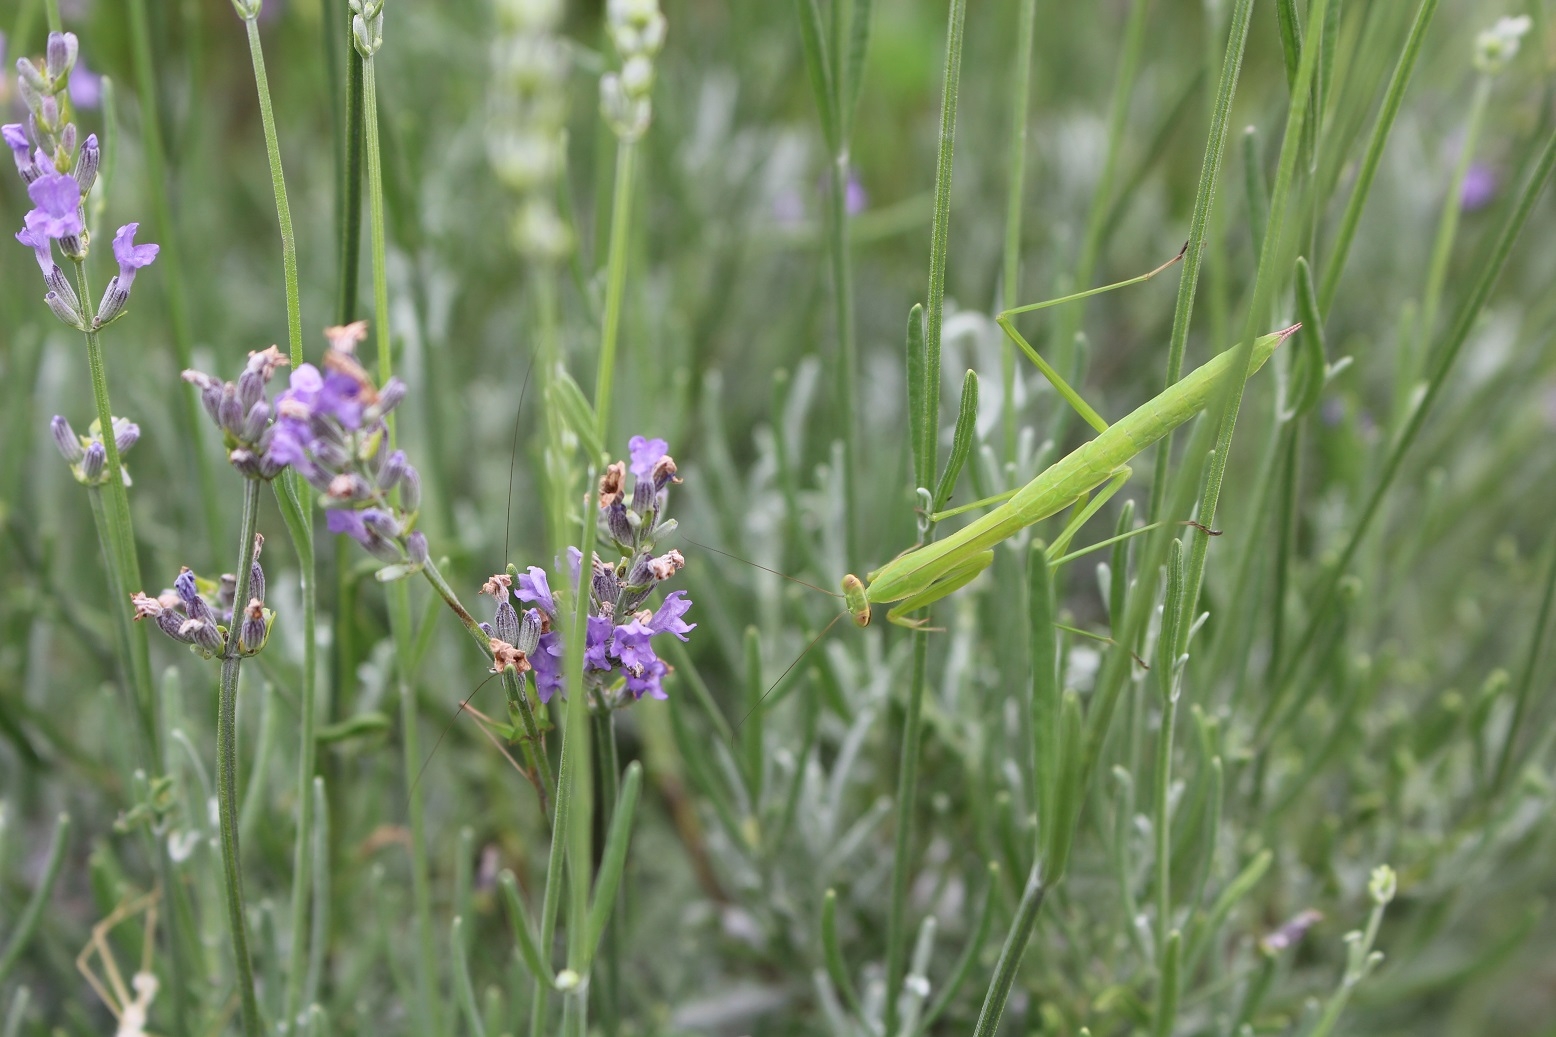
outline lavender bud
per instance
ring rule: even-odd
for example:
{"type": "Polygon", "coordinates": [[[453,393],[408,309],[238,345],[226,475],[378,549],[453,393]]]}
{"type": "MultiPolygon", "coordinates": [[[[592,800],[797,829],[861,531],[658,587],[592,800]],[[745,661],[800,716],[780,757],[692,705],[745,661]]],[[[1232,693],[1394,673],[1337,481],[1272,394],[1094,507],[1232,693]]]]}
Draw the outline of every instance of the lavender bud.
{"type": "Polygon", "coordinates": [[[43,72],[27,58],[18,58],[15,65],[19,79],[18,85],[22,88],[24,100],[28,108],[36,111],[39,106],[35,98],[40,99],[50,91],[51,85],[45,77],[43,72]],[[32,97],[28,97],[29,91],[34,92],[32,97]]]}
{"type": "Polygon", "coordinates": [[[369,499],[374,495],[372,486],[360,475],[354,472],[347,472],[336,476],[330,480],[326,493],[329,497],[338,501],[359,501],[369,499]]]}
{"type": "Polygon", "coordinates": [[[50,32],[46,48],[46,75],[52,80],[57,80],[66,75],[72,70],[76,62],[79,46],[77,36],[73,33],[50,32]]]}
{"type": "Polygon", "coordinates": [[[121,455],[127,452],[138,442],[140,431],[138,425],[124,418],[113,418],[113,429],[116,448],[121,455]]]}
{"type": "Polygon", "coordinates": [[[631,545],[634,540],[634,530],[627,508],[619,500],[607,508],[604,513],[607,529],[611,537],[618,543],[624,545],[631,545]]]}
{"type": "Polygon", "coordinates": [[[639,588],[652,585],[655,581],[651,555],[644,551],[635,558],[627,576],[626,583],[630,588],[639,588]]]}
{"type": "Polygon", "coordinates": [[[228,382],[223,388],[219,408],[219,423],[223,429],[235,436],[240,437],[243,430],[245,413],[238,400],[236,387],[228,382]]]}
{"type": "Polygon", "coordinates": [[[606,566],[596,566],[592,574],[591,591],[596,601],[614,605],[620,593],[621,585],[614,569],[606,566]]]}
{"type": "Polygon", "coordinates": [[[262,399],[250,408],[244,421],[239,439],[245,442],[254,442],[258,440],[268,426],[270,419],[270,408],[268,403],[262,399]]]}
{"type": "Polygon", "coordinates": [[[81,149],[72,175],[80,186],[81,195],[85,197],[94,186],[100,164],[100,150],[96,134],[91,134],[86,139],[81,149]]]}
{"type": "Polygon", "coordinates": [[[233,6],[238,16],[246,21],[257,18],[260,13],[262,5],[261,0],[232,0],[233,6]]]}
{"type": "Polygon", "coordinates": [[[45,295],[44,300],[47,306],[60,321],[73,328],[81,329],[83,325],[80,315],[69,305],[68,301],[55,292],[50,292],[45,295]]]}
{"type": "Polygon", "coordinates": [[[373,532],[387,539],[393,540],[399,537],[401,530],[401,526],[398,520],[389,512],[379,508],[371,508],[363,511],[362,515],[364,525],[373,532]]]}
{"type": "Polygon", "coordinates": [[[256,598],[251,600],[239,628],[239,650],[246,655],[256,654],[264,645],[268,634],[268,623],[262,603],[256,598]]]}
{"type": "Polygon", "coordinates": [[[208,657],[218,654],[223,650],[223,644],[215,623],[207,618],[196,619],[192,617],[181,625],[180,632],[208,657]]]}
{"type": "Polygon", "coordinates": [[[516,610],[510,602],[504,601],[498,605],[492,624],[493,636],[510,644],[517,645],[520,631],[519,620],[516,610]]]}
{"type": "Polygon", "coordinates": [[[186,634],[183,629],[187,621],[172,609],[160,611],[155,616],[158,627],[169,637],[181,643],[188,644],[194,643],[193,637],[186,634]]]}
{"type": "Polygon", "coordinates": [[[488,638],[493,637],[493,631],[490,623],[482,622],[477,625],[488,638]]]}
{"type": "Polygon", "coordinates": [[[55,444],[68,464],[74,465],[83,462],[84,450],[78,436],[70,425],[67,419],[60,415],[55,415],[50,421],[50,428],[55,444]]]}
{"type": "Polygon", "coordinates": [[[78,132],[74,123],[67,123],[59,135],[59,150],[63,152],[66,157],[76,152],[78,132]]]}
{"type": "Polygon", "coordinates": [[[262,370],[257,368],[252,364],[247,365],[236,382],[236,392],[239,404],[245,413],[251,411],[253,407],[264,399],[264,390],[266,382],[262,370]]]}
{"type": "Polygon", "coordinates": [[[94,440],[84,451],[83,459],[80,463],[82,477],[87,484],[94,484],[100,482],[103,478],[106,461],[106,450],[101,442],[94,440]]]}
{"type": "Polygon", "coordinates": [[[377,403],[369,409],[373,417],[381,417],[390,413],[407,396],[408,388],[405,383],[396,377],[391,377],[379,391],[377,403]]]}
{"type": "Polygon", "coordinates": [[[405,471],[400,480],[401,503],[404,510],[408,512],[418,511],[421,500],[421,483],[419,474],[415,468],[407,465],[405,471]]]}
{"type": "Polygon", "coordinates": [[[45,282],[50,291],[60,297],[74,314],[80,315],[80,306],[78,298],[61,268],[57,264],[51,266],[50,271],[44,277],[45,282]]]}
{"type": "Polygon", "coordinates": [[[77,235],[67,235],[58,239],[61,252],[70,259],[81,260],[86,257],[86,248],[81,237],[77,235]]]}
{"type": "MultiPolygon", "coordinates": [[[[201,401],[210,418],[220,426],[221,420],[220,416],[223,391],[223,382],[203,372],[190,369],[183,371],[181,377],[185,381],[199,388],[201,401]]],[[[110,292],[117,281],[116,276],[109,286],[110,292]]],[[[108,299],[105,293],[104,306],[107,306],[108,299]]]]}
{"type": "Polygon", "coordinates": [[[641,516],[647,516],[654,510],[656,501],[655,485],[649,480],[638,480],[634,486],[631,509],[641,516]]]}
{"type": "Polygon", "coordinates": [[[538,609],[530,608],[523,613],[520,620],[518,636],[512,643],[528,657],[532,657],[537,650],[542,626],[541,614],[538,609]]]}
{"type": "Polygon", "coordinates": [[[419,567],[427,565],[429,557],[428,547],[425,535],[418,530],[413,532],[406,538],[405,545],[409,557],[412,563],[419,567]]]}
{"type": "Polygon", "coordinates": [[[173,589],[179,598],[187,607],[199,598],[196,578],[190,568],[184,567],[175,581],[173,589]]]}
{"type": "Polygon", "coordinates": [[[667,519],[655,526],[652,537],[656,540],[672,535],[678,527],[678,520],[674,519],[667,519]]]}
{"type": "Polygon", "coordinates": [[[266,595],[266,576],[257,558],[251,564],[249,595],[253,599],[263,603],[266,595]]]}
{"type": "Polygon", "coordinates": [[[246,478],[259,480],[273,477],[264,474],[264,464],[261,458],[248,449],[240,447],[232,450],[229,454],[229,461],[236,470],[246,478]]]}
{"type": "Polygon", "coordinates": [[[386,493],[402,480],[406,472],[410,467],[403,451],[395,450],[386,458],[378,474],[379,489],[386,493]]]}

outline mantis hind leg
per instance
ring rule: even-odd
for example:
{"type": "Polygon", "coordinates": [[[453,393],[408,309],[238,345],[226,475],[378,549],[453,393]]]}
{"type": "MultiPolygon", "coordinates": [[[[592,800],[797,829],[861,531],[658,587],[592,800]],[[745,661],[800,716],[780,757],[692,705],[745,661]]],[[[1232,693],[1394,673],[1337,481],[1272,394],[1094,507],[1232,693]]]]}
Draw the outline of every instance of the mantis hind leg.
{"type": "Polygon", "coordinates": [[[1060,535],[1047,549],[1047,558],[1051,561],[1065,554],[1072,538],[1124,484],[1133,472],[1129,465],[1122,465],[1112,473],[1105,484],[1088,500],[1083,496],[1076,501],[1078,508],[1060,535]]]}
{"type": "Polygon", "coordinates": [[[926,618],[910,619],[909,614],[924,608],[966,586],[991,564],[993,559],[993,549],[988,549],[980,552],[953,565],[922,590],[910,595],[890,610],[887,617],[891,623],[913,629],[923,629],[928,622],[926,618]]]}

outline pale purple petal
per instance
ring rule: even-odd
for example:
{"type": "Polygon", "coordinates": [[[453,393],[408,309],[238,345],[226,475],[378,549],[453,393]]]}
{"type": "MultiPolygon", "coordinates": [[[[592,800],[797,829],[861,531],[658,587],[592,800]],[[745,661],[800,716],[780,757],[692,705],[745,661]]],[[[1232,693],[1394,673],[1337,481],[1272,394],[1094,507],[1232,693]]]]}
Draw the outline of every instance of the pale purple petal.
{"type": "Polygon", "coordinates": [[[641,621],[634,620],[628,624],[616,626],[613,633],[614,653],[625,668],[632,669],[642,669],[657,661],[650,642],[655,631],[641,621]]]}
{"type": "Polygon", "coordinates": [[[525,574],[520,574],[517,579],[517,587],[513,594],[522,602],[535,604],[552,617],[556,616],[556,606],[549,584],[547,575],[543,569],[537,566],[530,566],[525,574]]]}
{"type": "Polygon", "coordinates": [[[25,229],[15,235],[16,239],[23,244],[33,249],[38,263],[45,277],[51,272],[55,264],[52,256],[50,239],[44,234],[29,229],[25,229]]]}
{"type": "Polygon", "coordinates": [[[78,236],[83,231],[79,211],[81,197],[79,184],[72,176],[56,173],[50,173],[39,177],[28,186],[28,193],[36,208],[27,214],[25,222],[28,229],[44,234],[51,239],[78,236]]]}
{"type": "Polygon", "coordinates": [[[608,652],[613,626],[608,618],[590,615],[587,619],[586,647],[584,658],[586,670],[607,671],[613,668],[608,652]]]}
{"type": "Polygon", "coordinates": [[[155,244],[134,245],[134,237],[139,225],[138,223],[131,223],[120,227],[114,237],[112,245],[114,256],[119,265],[119,287],[127,292],[133,282],[137,270],[151,264],[155,259],[159,251],[159,246],[155,244]]]}
{"type": "Polygon", "coordinates": [[[330,533],[345,534],[365,545],[370,541],[371,535],[365,525],[362,512],[349,509],[332,509],[327,511],[327,528],[330,533]]]}
{"type": "Polygon", "coordinates": [[[629,449],[631,460],[630,470],[639,479],[647,479],[651,475],[656,464],[668,452],[668,443],[662,439],[649,439],[637,434],[629,439],[629,449]]]}
{"type": "Polygon", "coordinates": [[[692,605],[684,590],[677,590],[669,593],[646,625],[654,633],[671,633],[684,642],[688,640],[684,635],[696,627],[696,624],[687,624],[681,618],[692,605]]]}

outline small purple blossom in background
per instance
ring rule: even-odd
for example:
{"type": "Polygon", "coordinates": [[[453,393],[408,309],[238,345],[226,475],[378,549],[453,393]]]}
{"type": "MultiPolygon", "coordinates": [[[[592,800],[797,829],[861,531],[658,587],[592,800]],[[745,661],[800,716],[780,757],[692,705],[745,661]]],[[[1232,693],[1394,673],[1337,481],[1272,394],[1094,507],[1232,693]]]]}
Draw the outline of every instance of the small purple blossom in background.
{"type": "Polygon", "coordinates": [[[1488,164],[1477,162],[1470,165],[1467,171],[1461,188],[1460,205],[1462,212],[1472,212],[1484,208],[1492,202],[1496,195],[1498,186],[1498,178],[1493,168],[1488,164]]]}
{"type": "MultiPolygon", "coordinates": [[[[594,555],[588,581],[589,596],[584,651],[584,680],[594,709],[617,709],[643,697],[666,698],[662,680],[671,670],[656,654],[654,640],[666,634],[684,641],[696,625],[683,620],[692,604],[683,589],[669,592],[656,609],[648,607],[649,597],[686,564],[681,552],[673,549],[655,555],[656,541],[675,531],[675,521],[662,519],[669,485],[679,480],[665,440],[633,435],[628,444],[633,487],[626,487],[627,462],[610,464],[600,482],[597,514],[603,542],[615,542],[621,557],[613,564],[594,555]]],[[[537,636],[532,645],[521,637],[516,658],[510,650],[515,646],[505,640],[494,641],[494,657],[499,665],[534,673],[538,697],[544,703],[563,688],[564,626],[571,625],[561,616],[545,570],[532,565],[523,573],[497,574],[481,588],[499,602],[497,619],[485,628],[489,633],[512,626],[512,606],[506,600],[508,593],[529,606],[537,636]]],[[[572,571],[570,586],[577,586],[582,553],[570,546],[560,563],[572,571]]]]}
{"type": "Polygon", "coordinates": [[[845,186],[845,209],[848,215],[856,215],[864,211],[868,206],[868,195],[857,175],[851,172],[845,186]]]}
{"type": "Polygon", "coordinates": [[[72,105],[82,109],[97,109],[101,102],[102,84],[102,75],[92,72],[79,57],[68,81],[68,91],[72,105]]]}

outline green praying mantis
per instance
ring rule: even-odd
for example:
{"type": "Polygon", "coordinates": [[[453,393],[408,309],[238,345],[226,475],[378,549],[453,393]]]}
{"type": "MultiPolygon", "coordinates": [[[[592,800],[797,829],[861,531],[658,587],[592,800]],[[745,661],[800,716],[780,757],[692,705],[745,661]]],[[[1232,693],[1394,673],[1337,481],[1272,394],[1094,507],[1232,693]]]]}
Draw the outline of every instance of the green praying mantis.
{"type": "MultiPolygon", "coordinates": [[[[1227,349],[1112,425],[1103,420],[1013,327],[1015,316],[1145,281],[1181,260],[1182,251],[1170,261],[1139,277],[1074,294],[1002,311],[995,322],[1027,355],[1066,401],[1099,433],[1096,437],[1057,461],[1019,489],[956,510],[997,503],[997,507],[946,538],[912,548],[867,575],[867,581],[848,573],[841,582],[845,607],[858,627],[868,626],[873,605],[895,603],[886,616],[891,623],[919,630],[928,620],[911,616],[968,584],[993,562],[993,547],[1027,527],[1073,506],[1076,512],[1049,549],[1050,559],[1062,554],[1074,535],[1123,485],[1131,475],[1129,460],[1204,410],[1241,350],[1227,349]]],[[[1257,338],[1248,357],[1247,379],[1259,370],[1284,340],[1299,329],[1300,324],[1257,338]]]]}

